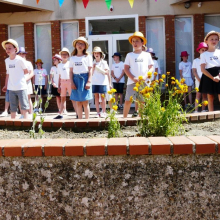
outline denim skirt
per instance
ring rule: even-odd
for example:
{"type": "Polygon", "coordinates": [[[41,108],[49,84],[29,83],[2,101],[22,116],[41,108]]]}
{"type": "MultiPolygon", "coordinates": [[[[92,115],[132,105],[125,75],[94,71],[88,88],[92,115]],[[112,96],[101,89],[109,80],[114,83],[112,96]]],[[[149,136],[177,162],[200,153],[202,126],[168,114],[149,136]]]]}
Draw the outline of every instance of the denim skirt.
{"type": "Polygon", "coordinates": [[[92,85],[89,90],[85,89],[86,84],[88,80],[88,73],[82,73],[80,74],[73,74],[73,81],[77,89],[75,90],[72,89],[72,90],[71,94],[70,99],[74,101],[78,101],[81,102],[93,99],[92,94],[92,85]]]}

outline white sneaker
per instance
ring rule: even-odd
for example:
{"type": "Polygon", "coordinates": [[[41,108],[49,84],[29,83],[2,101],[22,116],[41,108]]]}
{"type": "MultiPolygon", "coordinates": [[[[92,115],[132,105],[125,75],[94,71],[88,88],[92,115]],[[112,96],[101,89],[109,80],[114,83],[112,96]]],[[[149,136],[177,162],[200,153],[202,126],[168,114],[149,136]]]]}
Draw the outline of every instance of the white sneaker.
{"type": "Polygon", "coordinates": [[[8,113],[4,111],[4,113],[3,111],[0,115],[0,117],[8,117],[8,113]]]}
{"type": "Polygon", "coordinates": [[[102,118],[106,118],[106,113],[101,113],[100,116],[102,118]]]}
{"type": "Polygon", "coordinates": [[[99,118],[100,117],[100,113],[97,113],[95,116],[95,118],[99,118]]]}
{"type": "Polygon", "coordinates": [[[67,115],[68,113],[66,109],[65,111],[64,109],[63,114],[67,115]]]}
{"type": "Polygon", "coordinates": [[[198,113],[198,111],[194,111],[193,113],[198,113]]]}
{"type": "Polygon", "coordinates": [[[37,112],[39,112],[39,110],[40,109],[36,108],[34,109],[34,113],[37,112]]]}
{"type": "Polygon", "coordinates": [[[32,114],[28,114],[28,119],[32,119],[31,120],[33,119],[33,115],[32,114]]]}
{"type": "Polygon", "coordinates": [[[43,112],[43,109],[41,108],[39,108],[39,112],[43,112]]]}
{"type": "Polygon", "coordinates": [[[19,118],[19,119],[23,119],[24,117],[22,114],[19,118]]]}

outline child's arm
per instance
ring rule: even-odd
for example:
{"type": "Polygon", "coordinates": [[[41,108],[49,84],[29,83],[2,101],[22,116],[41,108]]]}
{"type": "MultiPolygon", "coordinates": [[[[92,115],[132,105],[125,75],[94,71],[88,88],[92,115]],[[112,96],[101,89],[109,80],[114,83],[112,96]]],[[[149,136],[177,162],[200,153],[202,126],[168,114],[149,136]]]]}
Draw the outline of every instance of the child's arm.
{"type": "Polygon", "coordinates": [[[44,89],[47,90],[48,78],[47,71],[45,69],[45,84],[44,89]]]}
{"type": "Polygon", "coordinates": [[[9,74],[6,74],[5,85],[2,89],[3,92],[6,92],[7,91],[7,87],[8,83],[9,74]]]}
{"type": "Polygon", "coordinates": [[[112,89],[111,78],[110,74],[108,69],[105,69],[106,72],[108,72],[107,76],[108,74],[108,78],[110,89],[112,89]]]}
{"type": "MultiPolygon", "coordinates": [[[[155,71],[158,75],[158,68],[155,68],[155,71]]],[[[156,77],[158,76],[154,75],[154,80],[156,80],[156,77]]],[[[153,72],[153,74],[154,74],[154,73],[153,72]]],[[[159,77],[158,78],[159,80],[159,77]]]]}
{"type": "Polygon", "coordinates": [[[71,87],[74,91],[75,90],[77,89],[73,81],[73,76],[74,72],[73,74],[73,69],[74,68],[70,67],[70,75],[71,87]]]}
{"type": "Polygon", "coordinates": [[[123,69],[121,74],[120,77],[115,81],[119,82],[124,75],[125,73],[124,74],[124,69],[123,69]]]}
{"type": "Polygon", "coordinates": [[[195,78],[200,82],[200,79],[198,75],[197,70],[196,68],[192,68],[192,71],[195,78]]]}
{"type": "Polygon", "coordinates": [[[26,81],[29,81],[34,75],[33,70],[30,70],[29,73],[28,77],[27,75],[26,81]]]}
{"type": "Polygon", "coordinates": [[[58,83],[57,87],[58,85],[58,90],[57,90],[60,94],[61,90],[61,75],[59,74],[58,83]]]}
{"type": "Polygon", "coordinates": [[[92,67],[88,67],[88,72],[89,70],[88,76],[88,80],[86,84],[85,89],[88,89],[86,90],[90,89],[91,85],[92,75],[92,67]]]}
{"type": "Polygon", "coordinates": [[[219,82],[219,78],[218,77],[220,76],[213,77],[205,68],[206,64],[204,63],[205,64],[201,64],[201,70],[203,74],[204,74],[211,79],[216,82],[219,82]]]}
{"type": "Polygon", "coordinates": [[[28,69],[24,69],[24,74],[28,74],[29,73],[28,69]]]}
{"type": "Polygon", "coordinates": [[[181,79],[183,78],[182,71],[183,70],[179,70],[180,75],[181,79]]]}
{"type": "Polygon", "coordinates": [[[117,83],[117,78],[115,77],[114,72],[115,71],[111,70],[111,75],[116,81],[117,83]]]}
{"type": "Polygon", "coordinates": [[[124,67],[125,74],[133,81],[135,82],[135,83],[139,81],[137,76],[136,78],[130,71],[130,66],[125,64],[124,67]]]}

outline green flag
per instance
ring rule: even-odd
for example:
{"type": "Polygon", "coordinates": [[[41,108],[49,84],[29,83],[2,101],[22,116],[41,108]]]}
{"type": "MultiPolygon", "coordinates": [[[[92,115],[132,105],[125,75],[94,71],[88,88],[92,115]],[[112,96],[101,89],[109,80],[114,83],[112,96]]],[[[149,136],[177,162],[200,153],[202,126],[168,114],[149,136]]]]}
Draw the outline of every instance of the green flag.
{"type": "Polygon", "coordinates": [[[110,8],[112,0],[105,0],[108,10],[110,10],[110,8]]]}

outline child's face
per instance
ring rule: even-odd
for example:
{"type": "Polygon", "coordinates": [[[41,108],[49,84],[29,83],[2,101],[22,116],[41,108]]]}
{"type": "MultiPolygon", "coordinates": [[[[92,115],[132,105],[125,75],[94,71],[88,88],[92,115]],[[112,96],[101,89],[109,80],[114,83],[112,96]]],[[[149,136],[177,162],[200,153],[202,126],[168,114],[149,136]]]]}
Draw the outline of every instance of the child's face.
{"type": "Polygon", "coordinates": [[[206,41],[206,43],[207,43],[209,47],[213,47],[217,46],[218,42],[219,42],[219,38],[218,35],[214,34],[215,35],[210,35],[206,41]]]}
{"type": "Polygon", "coordinates": [[[76,45],[76,49],[79,51],[83,51],[86,47],[85,43],[82,41],[77,41],[76,45]]]}
{"type": "Polygon", "coordinates": [[[42,64],[38,62],[37,64],[36,64],[38,69],[41,69],[42,68],[42,64]]]}
{"type": "Polygon", "coordinates": [[[59,60],[57,58],[53,58],[53,61],[54,65],[58,65],[59,64],[59,60]]]}
{"type": "Polygon", "coordinates": [[[5,47],[6,53],[10,56],[11,55],[15,55],[17,51],[17,50],[13,45],[8,43],[8,44],[5,45],[5,47]]]}
{"type": "Polygon", "coordinates": [[[142,43],[141,38],[137,37],[133,37],[132,40],[132,45],[135,51],[136,50],[140,50],[141,49],[142,51],[143,41],[142,43]]]}
{"type": "Polygon", "coordinates": [[[199,51],[200,54],[205,53],[203,52],[207,51],[207,48],[201,48],[199,51]]]}
{"type": "Polygon", "coordinates": [[[19,54],[22,58],[26,58],[26,54],[24,53],[19,53],[19,54]]]}
{"type": "Polygon", "coordinates": [[[61,52],[61,57],[63,61],[67,61],[69,57],[69,54],[66,52],[61,52]]]}
{"type": "Polygon", "coordinates": [[[187,62],[188,58],[188,56],[184,56],[182,57],[183,61],[183,62],[187,62]]]}
{"type": "Polygon", "coordinates": [[[119,56],[114,56],[113,59],[115,62],[119,62],[120,58],[119,60],[119,56]]]}
{"type": "Polygon", "coordinates": [[[100,52],[94,52],[93,54],[96,60],[97,59],[101,59],[101,55],[100,52]]]}

